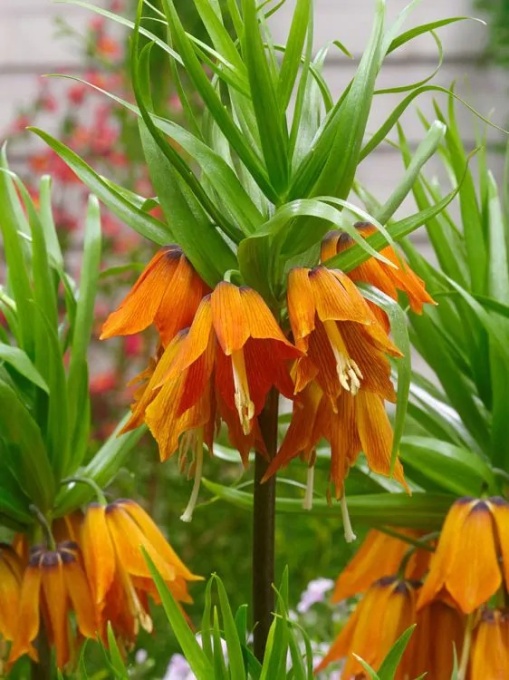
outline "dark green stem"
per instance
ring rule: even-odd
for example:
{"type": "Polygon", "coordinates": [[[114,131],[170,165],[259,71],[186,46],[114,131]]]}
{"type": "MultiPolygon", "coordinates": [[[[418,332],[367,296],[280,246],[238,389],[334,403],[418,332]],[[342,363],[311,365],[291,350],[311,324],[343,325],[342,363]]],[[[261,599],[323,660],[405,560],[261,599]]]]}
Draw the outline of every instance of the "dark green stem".
{"type": "Polygon", "coordinates": [[[51,651],[43,621],[41,619],[41,624],[36,644],[39,660],[39,662],[31,661],[31,680],[52,680],[52,674],[51,651]]]}
{"type": "MultiPolygon", "coordinates": [[[[253,585],[252,592],[254,632],[254,653],[257,659],[262,662],[274,610],[275,600],[273,588],[275,565],[274,541],[275,537],[275,502],[276,496],[275,475],[263,484],[259,483],[268,468],[268,461],[257,452],[255,460],[252,561],[253,585]]],[[[273,389],[269,393],[263,410],[259,417],[260,430],[270,459],[275,456],[277,449],[279,393],[273,389]]]]}

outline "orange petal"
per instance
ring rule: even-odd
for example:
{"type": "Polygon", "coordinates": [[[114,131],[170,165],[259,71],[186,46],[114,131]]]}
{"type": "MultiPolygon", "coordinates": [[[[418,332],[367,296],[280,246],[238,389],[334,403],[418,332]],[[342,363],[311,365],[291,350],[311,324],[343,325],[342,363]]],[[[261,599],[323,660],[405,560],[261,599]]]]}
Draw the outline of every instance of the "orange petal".
{"type": "Polygon", "coordinates": [[[456,551],[451,557],[451,565],[445,584],[448,591],[457,603],[463,612],[468,614],[485,602],[498,590],[502,582],[502,575],[498,564],[492,515],[487,502],[480,500],[473,505],[463,522],[460,541],[456,545],[456,551]]]}
{"type": "Polygon", "coordinates": [[[35,640],[39,632],[40,620],[40,591],[42,576],[41,570],[39,566],[39,556],[34,556],[25,570],[21,591],[19,607],[19,616],[17,622],[17,631],[14,639],[9,658],[12,663],[24,654],[29,654],[30,657],[36,661],[38,660],[37,652],[31,643],[35,640]]]}
{"type": "Polygon", "coordinates": [[[509,676],[509,625],[505,616],[499,611],[490,611],[486,610],[483,614],[475,632],[471,653],[470,680],[506,680],[509,676]]]}
{"type": "MultiPolygon", "coordinates": [[[[316,311],[315,306],[313,292],[309,278],[310,270],[303,268],[296,268],[291,270],[288,276],[288,292],[287,296],[289,317],[292,330],[296,342],[306,338],[311,334],[315,327],[315,315],[316,311]]],[[[301,349],[306,349],[305,344],[301,349]]]]}
{"type": "Polygon", "coordinates": [[[160,557],[156,550],[135,521],[117,501],[109,505],[106,510],[107,522],[115,549],[118,561],[127,574],[149,578],[151,575],[141,549],[143,547],[152,560],[164,580],[173,580],[178,570],[175,565],[166,561],[164,557],[160,557]]]}
{"type": "Polygon", "coordinates": [[[418,604],[419,609],[428,604],[439,596],[450,574],[453,563],[453,557],[460,548],[465,520],[475,502],[470,498],[466,497],[458,500],[451,507],[446,517],[441,533],[437,548],[431,560],[429,573],[425,580],[419,595],[418,604]]]}
{"type": "Polygon", "coordinates": [[[239,287],[224,281],[218,284],[211,294],[211,304],[214,329],[219,343],[224,352],[228,357],[233,352],[243,348],[250,334],[249,324],[245,311],[239,287]]]}
{"type": "Polygon", "coordinates": [[[70,661],[69,628],[69,622],[67,617],[68,607],[68,600],[67,591],[64,579],[62,562],[60,554],[56,551],[48,551],[41,556],[42,585],[48,618],[46,622],[48,635],[51,643],[55,645],[57,667],[62,668],[70,661]]]}
{"type": "Polygon", "coordinates": [[[11,546],[0,543],[0,635],[7,640],[12,641],[15,635],[17,619],[19,612],[21,585],[21,575],[22,571],[20,559],[11,546]]]}
{"type": "Polygon", "coordinates": [[[90,587],[84,572],[77,558],[69,552],[64,552],[62,556],[64,563],[63,570],[65,585],[75,613],[78,628],[82,635],[89,638],[95,638],[97,634],[99,627],[90,587]]]}
{"type": "Polygon", "coordinates": [[[160,249],[150,261],[133,287],[115,312],[110,315],[104,324],[100,338],[105,339],[117,335],[135,334],[148,327],[153,321],[165,292],[171,286],[171,282],[182,253],[179,248],[173,247],[160,249]]]}
{"type": "Polygon", "coordinates": [[[182,254],[173,275],[162,296],[161,301],[154,318],[154,322],[160,335],[163,346],[167,346],[181,330],[190,326],[203,296],[208,292],[208,288],[201,280],[186,257],[182,254]]]}
{"type": "Polygon", "coordinates": [[[170,380],[172,379],[190,366],[206,351],[209,344],[214,342],[214,338],[212,322],[211,295],[207,295],[202,300],[195,315],[193,322],[187,333],[183,336],[183,340],[171,366],[166,375],[164,380],[170,380]]]}
{"type": "Polygon", "coordinates": [[[374,321],[366,302],[359,291],[346,275],[338,270],[330,270],[324,267],[317,267],[310,274],[310,280],[313,290],[317,314],[322,322],[327,320],[346,321],[353,321],[363,324],[370,324],[374,321]]]}
{"type": "Polygon", "coordinates": [[[353,558],[341,572],[336,582],[334,591],[331,598],[332,602],[338,602],[366,590],[377,580],[385,576],[398,572],[403,557],[410,546],[406,543],[375,529],[371,529],[353,558]]]}
{"type": "Polygon", "coordinates": [[[177,574],[189,580],[202,580],[201,576],[194,575],[185,565],[171,547],[151,517],[137,504],[133,501],[127,499],[120,502],[121,506],[125,511],[133,520],[143,533],[161,558],[175,567],[177,574]]]}
{"type": "Polygon", "coordinates": [[[240,289],[240,294],[241,302],[249,329],[249,336],[255,339],[270,339],[281,343],[280,352],[288,359],[296,358],[301,356],[301,352],[296,349],[288,340],[284,335],[281,329],[269,308],[261,296],[255,290],[245,287],[240,289]]]}
{"type": "Polygon", "coordinates": [[[498,545],[499,545],[502,558],[501,566],[507,591],[509,588],[509,503],[504,499],[500,497],[494,497],[489,499],[489,506],[496,526],[498,545]]]}
{"type": "MultiPolygon", "coordinates": [[[[390,466],[393,441],[393,432],[382,401],[378,396],[361,390],[355,398],[355,413],[360,440],[369,466],[373,471],[386,476],[390,475],[390,466]]],[[[403,473],[403,468],[400,462],[396,461],[394,468],[393,477],[408,490],[403,473]]]]}
{"type": "Polygon", "coordinates": [[[114,578],[115,572],[115,554],[106,520],[105,509],[103,505],[93,503],[88,506],[82,528],[81,543],[85,568],[92,591],[95,605],[102,605],[114,578]]]}

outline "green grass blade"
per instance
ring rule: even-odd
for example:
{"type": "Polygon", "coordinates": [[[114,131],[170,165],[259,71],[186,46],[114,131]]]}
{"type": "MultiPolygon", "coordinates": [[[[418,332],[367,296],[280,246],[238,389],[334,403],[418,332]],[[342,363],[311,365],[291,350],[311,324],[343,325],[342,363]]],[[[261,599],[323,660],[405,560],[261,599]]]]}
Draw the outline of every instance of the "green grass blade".
{"type": "Polygon", "coordinates": [[[227,644],[229,665],[231,677],[240,680],[245,680],[246,676],[242,651],[235,620],[233,616],[224,585],[218,576],[213,575],[213,577],[218,593],[225,640],[227,644]]]}
{"type": "Polygon", "coordinates": [[[168,620],[173,630],[182,649],[183,653],[193,672],[197,676],[197,680],[210,680],[215,677],[211,663],[198,643],[173,596],[154,565],[149,555],[142,549],[147,563],[160,596],[168,620]]]}

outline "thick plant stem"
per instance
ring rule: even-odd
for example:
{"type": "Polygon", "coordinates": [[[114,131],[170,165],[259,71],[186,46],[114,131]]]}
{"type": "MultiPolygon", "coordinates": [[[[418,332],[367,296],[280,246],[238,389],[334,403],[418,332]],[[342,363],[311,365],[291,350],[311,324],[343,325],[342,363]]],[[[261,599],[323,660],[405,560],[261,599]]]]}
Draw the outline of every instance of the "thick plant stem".
{"type": "Polygon", "coordinates": [[[44,624],[43,626],[42,621],[36,644],[39,658],[39,662],[31,661],[31,680],[51,680],[52,675],[51,651],[44,624]]]}
{"type": "MultiPolygon", "coordinates": [[[[275,565],[274,541],[275,537],[275,502],[276,496],[275,475],[263,484],[259,483],[268,468],[268,461],[257,452],[255,464],[254,502],[253,517],[252,569],[253,577],[252,585],[254,654],[259,661],[263,660],[268,634],[271,624],[275,601],[273,588],[275,565]]],[[[260,430],[265,442],[269,459],[275,456],[277,449],[279,393],[273,388],[267,398],[265,406],[259,417],[260,430]]]]}

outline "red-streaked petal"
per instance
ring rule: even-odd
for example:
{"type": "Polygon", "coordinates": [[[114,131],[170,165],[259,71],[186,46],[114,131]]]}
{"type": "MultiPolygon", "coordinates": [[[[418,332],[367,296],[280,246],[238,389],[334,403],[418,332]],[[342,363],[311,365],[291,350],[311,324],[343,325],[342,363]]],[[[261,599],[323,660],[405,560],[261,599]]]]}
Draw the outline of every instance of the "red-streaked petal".
{"type": "MultiPolygon", "coordinates": [[[[369,465],[373,471],[386,476],[390,475],[390,466],[393,441],[393,432],[382,401],[379,397],[361,390],[355,398],[355,415],[361,444],[369,465]]],[[[403,473],[403,468],[400,462],[396,461],[392,476],[408,490],[403,473]]]]}
{"type": "Polygon", "coordinates": [[[288,304],[288,312],[293,335],[296,341],[306,338],[311,334],[315,326],[315,315],[316,311],[312,287],[309,279],[310,269],[296,268],[291,270],[288,276],[288,292],[287,296],[288,304]]]}
{"type": "Polygon", "coordinates": [[[330,270],[324,267],[317,267],[310,274],[310,281],[312,285],[317,314],[322,322],[327,320],[348,321],[353,321],[364,324],[371,324],[373,320],[372,314],[360,292],[347,276],[338,270],[330,270]]]}
{"type": "Polygon", "coordinates": [[[184,338],[177,354],[165,378],[166,380],[170,380],[193,364],[207,349],[209,343],[213,341],[212,311],[211,306],[211,299],[208,294],[202,301],[196,313],[192,324],[184,338]]]}

